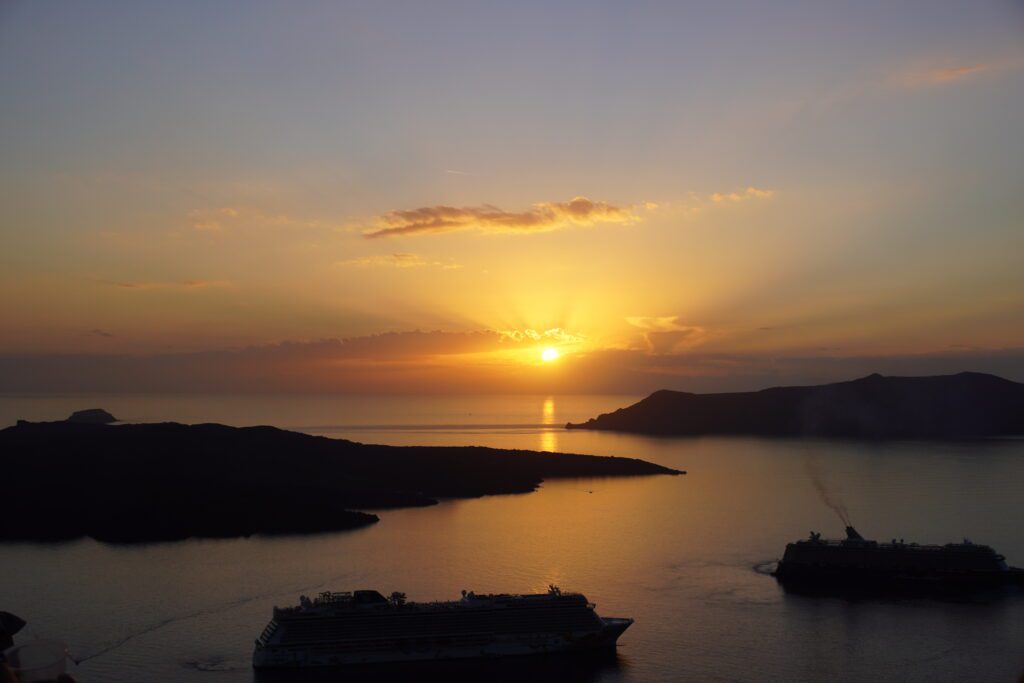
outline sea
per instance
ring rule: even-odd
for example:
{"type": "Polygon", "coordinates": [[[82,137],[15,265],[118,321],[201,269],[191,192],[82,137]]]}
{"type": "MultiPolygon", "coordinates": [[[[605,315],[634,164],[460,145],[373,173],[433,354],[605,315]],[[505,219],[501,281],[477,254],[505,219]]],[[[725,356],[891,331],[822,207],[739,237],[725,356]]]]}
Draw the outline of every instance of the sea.
{"type": "MultiPolygon", "coordinates": [[[[112,546],[85,538],[71,542],[0,544],[0,607],[29,621],[19,640],[40,636],[65,641],[74,660],[68,669],[80,683],[118,681],[242,682],[254,680],[251,651],[274,606],[296,605],[300,594],[369,588],[419,601],[456,599],[462,592],[545,592],[550,585],[585,594],[603,615],[636,619],[620,640],[616,656],[592,663],[541,660],[526,670],[508,668],[510,679],[622,682],[667,681],[1018,681],[1024,672],[1024,595],[1012,592],[958,599],[798,595],[785,592],[768,573],[787,543],[819,530],[826,538],[843,536],[843,524],[823,498],[844,506],[864,537],[941,544],[966,538],[995,547],[1013,565],[1024,566],[1024,441],[1012,439],[946,443],[744,438],[663,438],[563,429],[565,425],[631,404],[637,396],[104,396],[0,396],[0,427],[22,420],[55,420],[81,408],[104,407],[125,422],[167,421],[267,425],[360,442],[399,445],[472,445],[635,457],[687,471],[685,476],[549,480],[533,493],[450,500],[425,508],[379,511],[380,523],[353,532],[112,546]]],[[[342,671],[315,680],[353,680],[342,671]]]]}

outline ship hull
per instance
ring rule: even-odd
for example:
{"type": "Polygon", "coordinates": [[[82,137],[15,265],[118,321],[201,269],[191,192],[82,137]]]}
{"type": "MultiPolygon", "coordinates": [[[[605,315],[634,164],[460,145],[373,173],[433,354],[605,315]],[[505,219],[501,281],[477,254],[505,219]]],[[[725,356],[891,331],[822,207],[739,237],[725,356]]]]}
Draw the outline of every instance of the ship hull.
{"type": "Polygon", "coordinates": [[[562,653],[579,653],[609,651],[614,650],[618,638],[633,621],[630,619],[605,618],[602,630],[575,633],[514,635],[484,634],[468,637],[441,639],[434,637],[413,638],[400,641],[370,641],[362,644],[348,641],[300,647],[289,646],[256,648],[253,658],[253,668],[264,669],[339,667],[481,659],[493,659],[562,653]]]}
{"type": "Polygon", "coordinates": [[[341,680],[350,680],[362,683],[384,683],[437,680],[452,683],[478,683],[482,681],[508,683],[591,683],[609,672],[618,669],[622,663],[615,648],[573,651],[511,657],[446,659],[294,668],[260,668],[252,670],[254,683],[336,683],[341,680]]]}
{"type": "Polygon", "coordinates": [[[880,592],[946,592],[955,593],[987,591],[1012,586],[1024,586],[1024,570],[1014,568],[1004,571],[900,571],[846,567],[803,566],[799,564],[780,562],[773,575],[783,587],[790,590],[816,593],[827,592],[875,591],[880,592]]]}

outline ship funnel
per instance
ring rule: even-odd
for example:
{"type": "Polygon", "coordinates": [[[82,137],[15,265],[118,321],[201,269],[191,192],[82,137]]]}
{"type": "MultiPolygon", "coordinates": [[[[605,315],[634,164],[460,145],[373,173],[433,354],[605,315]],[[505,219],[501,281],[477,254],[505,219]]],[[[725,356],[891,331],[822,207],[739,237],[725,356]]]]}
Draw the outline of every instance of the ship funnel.
{"type": "Polygon", "coordinates": [[[846,526],[847,540],[863,540],[863,537],[851,526],[846,526]]]}

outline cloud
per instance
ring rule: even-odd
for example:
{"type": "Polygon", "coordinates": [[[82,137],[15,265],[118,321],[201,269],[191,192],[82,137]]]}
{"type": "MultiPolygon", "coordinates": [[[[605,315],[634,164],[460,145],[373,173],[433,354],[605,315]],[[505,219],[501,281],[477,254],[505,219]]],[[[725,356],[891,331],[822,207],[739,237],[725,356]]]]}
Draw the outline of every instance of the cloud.
{"type": "Polygon", "coordinates": [[[92,330],[89,334],[105,338],[111,338],[115,336],[113,334],[98,328],[92,330]]]}
{"type": "Polygon", "coordinates": [[[532,329],[516,330],[507,330],[499,332],[503,339],[518,343],[534,343],[545,342],[563,344],[578,344],[586,340],[586,336],[568,332],[561,328],[553,328],[543,331],[537,331],[532,329]]]}
{"type": "Polygon", "coordinates": [[[470,332],[416,331],[394,332],[309,343],[287,343],[280,345],[253,349],[254,353],[280,352],[286,346],[302,355],[317,351],[324,352],[325,356],[337,361],[348,359],[407,360],[436,356],[446,356],[491,351],[500,347],[501,339],[498,333],[488,330],[470,332]]]}
{"type": "Polygon", "coordinates": [[[678,316],[632,316],[624,318],[629,325],[645,330],[666,331],[681,329],[678,320],[678,316]]]}
{"type": "Polygon", "coordinates": [[[122,281],[102,281],[106,284],[117,287],[126,289],[143,290],[171,290],[175,289],[184,290],[195,290],[218,287],[229,287],[233,284],[227,280],[186,280],[181,282],[161,281],[142,281],[138,282],[122,281]]]}
{"type": "Polygon", "coordinates": [[[991,70],[995,65],[991,64],[978,64],[954,67],[950,67],[933,70],[927,75],[929,80],[933,83],[945,83],[961,79],[971,75],[991,70]]]}
{"type": "Polygon", "coordinates": [[[895,85],[910,88],[942,86],[975,78],[979,76],[1012,70],[1024,66],[1024,57],[1018,56],[991,58],[983,61],[963,62],[954,61],[950,59],[915,62],[900,70],[892,79],[895,85]]]}
{"type": "Polygon", "coordinates": [[[767,200],[773,198],[775,193],[773,190],[766,190],[757,188],[749,185],[745,190],[726,192],[728,193],[718,192],[713,193],[708,197],[711,201],[716,203],[729,202],[738,202],[750,200],[767,200]]]}
{"type": "Polygon", "coordinates": [[[550,231],[577,226],[588,226],[600,223],[627,224],[641,220],[632,207],[620,207],[579,196],[567,202],[547,202],[535,204],[528,210],[520,212],[508,212],[490,205],[471,207],[434,206],[415,209],[390,211],[375,219],[374,227],[364,232],[364,237],[371,239],[382,237],[435,234],[472,230],[484,233],[524,234],[550,231]]]}
{"type": "Polygon", "coordinates": [[[650,353],[657,355],[677,353],[693,347],[700,342],[704,335],[704,329],[697,327],[689,327],[681,330],[658,332],[652,331],[645,334],[646,339],[650,353]]]}
{"type": "Polygon", "coordinates": [[[557,368],[531,369],[516,360],[496,362],[493,357],[473,355],[520,343],[526,348],[537,345],[525,335],[521,343],[493,331],[467,332],[415,331],[308,342],[292,342],[239,349],[156,355],[122,354],[0,354],[0,394],[33,391],[66,392],[182,391],[363,393],[367,392],[466,393],[494,392],[543,394],[576,393],[642,393],[666,388],[689,391],[742,391],[772,386],[810,384],[853,379],[876,372],[888,375],[919,375],[946,374],[968,370],[998,374],[1017,381],[1024,380],[1024,348],[965,350],[905,355],[860,356],[831,353],[806,354],[708,353],[698,352],[654,354],[642,349],[597,349],[563,354],[557,368]]]}
{"type": "Polygon", "coordinates": [[[481,391],[481,381],[487,379],[486,391],[501,390],[494,373],[508,373],[514,378],[523,374],[523,363],[503,356],[501,352],[536,348],[536,339],[574,339],[579,337],[558,328],[542,332],[526,330],[518,333],[484,330],[460,332],[415,330],[312,341],[292,341],[250,347],[192,352],[145,354],[0,354],[0,392],[32,390],[129,391],[328,391],[333,392],[410,391],[435,393],[481,391]]]}
{"type": "Polygon", "coordinates": [[[706,333],[705,329],[699,326],[685,325],[679,322],[678,316],[639,316],[626,318],[627,323],[644,331],[644,339],[649,353],[655,355],[673,354],[685,351],[695,346],[705,339],[706,333]]]}
{"type": "Polygon", "coordinates": [[[642,207],[649,213],[665,216],[676,215],[689,216],[700,214],[713,208],[724,207],[745,202],[764,201],[772,200],[776,195],[776,190],[759,188],[754,186],[748,186],[741,189],[725,191],[719,191],[703,194],[691,191],[682,198],[675,200],[654,202],[650,201],[643,202],[642,207]]]}
{"type": "Polygon", "coordinates": [[[297,348],[308,349],[318,345],[329,350],[330,356],[335,359],[354,358],[402,359],[479,353],[531,347],[541,342],[556,343],[578,343],[585,338],[581,335],[571,333],[560,328],[553,328],[542,332],[530,329],[520,330],[484,330],[469,332],[453,332],[437,330],[428,332],[420,331],[395,332],[310,343],[296,343],[291,345],[297,348]]]}
{"type": "Polygon", "coordinates": [[[189,212],[189,220],[191,225],[195,230],[203,232],[218,232],[224,229],[226,223],[231,222],[240,215],[240,210],[230,207],[224,207],[215,209],[199,209],[189,212]]]}
{"type": "Polygon", "coordinates": [[[361,268],[390,267],[403,269],[428,267],[439,268],[443,270],[451,270],[463,268],[461,264],[431,260],[414,253],[393,253],[386,255],[370,255],[338,262],[338,265],[347,266],[352,266],[361,268]]]}

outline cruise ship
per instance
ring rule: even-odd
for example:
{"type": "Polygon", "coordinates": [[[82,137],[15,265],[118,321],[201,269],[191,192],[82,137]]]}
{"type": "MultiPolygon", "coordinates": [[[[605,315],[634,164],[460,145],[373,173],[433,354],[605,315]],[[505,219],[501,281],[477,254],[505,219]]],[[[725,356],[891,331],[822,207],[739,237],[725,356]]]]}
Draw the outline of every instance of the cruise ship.
{"type": "Polygon", "coordinates": [[[963,542],[940,545],[925,545],[893,539],[889,542],[866,540],[851,526],[847,526],[845,540],[824,540],[819,533],[811,532],[810,538],[788,544],[782,559],[773,573],[780,582],[789,586],[822,589],[842,589],[850,587],[871,587],[883,589],[917,588],[972,589],[1024,583],[1024,570],[1008,566],[1004,557],[988,546],[972,543],[965,538],[963,542]]]}
{"type": "Polygon", "coordinates": [[[406,602],[404,594],[394,592],[388,599],[375,590],[321,593],[317,598],[300,597],[299,606],[273,609],[273,617],[256,642],[252,664],[257,669],[356,665],[497,657],[614,649],[618,637],[633,623],[633,619],[601,617],[582,594],[563,592],[553,585],[547,593],[524,595],[479,595],[464,591],[460,601],[420,603],[406,602]]]}

